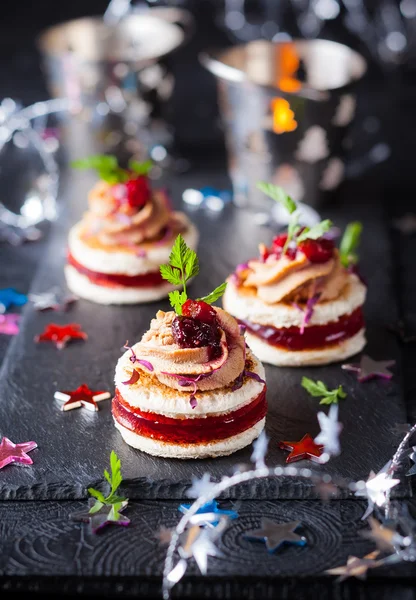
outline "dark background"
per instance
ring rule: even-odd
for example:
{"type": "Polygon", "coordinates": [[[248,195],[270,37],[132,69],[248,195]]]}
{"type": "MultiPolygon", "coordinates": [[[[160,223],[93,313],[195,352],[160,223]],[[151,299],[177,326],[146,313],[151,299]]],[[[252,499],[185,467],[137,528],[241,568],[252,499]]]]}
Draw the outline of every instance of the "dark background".
{"type": "MultiPolygon", "coordinates": [[[[224,4],[222,0],[184,0],[173,2],[152,2],[149,6],[169,5],[183,7],[191,11],[195,17],[196,31],[192,39],[167,59],[175,77],[175,87],[172,99],[172,115],[177,152],[192,158],[196,154],[214,154],[223,150],[223,135],[219,124],[214,77],[199,64],[198,55],[201,50],[214,47],[222,47],[238,42],[237,38],[223,26],[222,13],[224,4]]],[[[70,2],[21,0],[14,2],[2,2],[0,22],[0,97],[12,96],[26,105],[49,96],[41,67],[41,59],[36,44],[36,38],[45,28],[63,21],[80,17],[103,14],[108,5],[107,0],[74,0],[70,2]]],[[[403,114],[414,105],[414,73],[412,56],[408,56],[399,65],[388,65],[374,58],[363,40],[352,34],[345,25],[342,12],[336,20],[326,21],[318,36],[346,43],[363,54],[371,64],[367,78],[369,97],[361,102],[364,114],[374,115],[381,110],[380,116],[385,126],[385,137],[394,150],[392,159],[405,164],[414,153],[413,137],[408,134],[409,126],[403,114]],[[397,141],[390,139],[392,132],[397,141]]],[[[301,35],[294,17],[292,2],[287,1],[269,0],[283,31],[287,31],[293,36],[301,35]]],[[[379,0],[367,0],[366,5],[376,20],[379,0]]],[[[394,176],[396,169],[391,169],[392,183],[403,185],[403,178],[396,182],[394,176]]],[[[258,6],[257,2],[248,0],[246,4],[248,8],[258,6]]]]}

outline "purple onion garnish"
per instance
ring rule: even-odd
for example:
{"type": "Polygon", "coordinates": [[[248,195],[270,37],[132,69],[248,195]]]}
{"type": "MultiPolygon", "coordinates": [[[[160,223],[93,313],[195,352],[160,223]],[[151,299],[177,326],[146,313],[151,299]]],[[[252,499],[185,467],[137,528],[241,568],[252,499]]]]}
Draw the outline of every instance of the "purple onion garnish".
{"type": "Polygon", "coordinates": [[[245,263],[241,263],[236,266],[235,272],[238,274],[247,269],[249,269],[249,266],[247,262],[245,263]]]}
{"type": "Polygon", "coordinates": [[[245,370],[244,373],[244,375],[260,383],[266,384],[264,383],[266,383],[264,379],[263,379],[257,374],[251,371],[245,370]]]}
{"type": "Polygon", "coordinates": [[[124,385],[132,385],[136,383],[140,379],[140,375],[136,369],[133,369],[130,379],[121,383],[124,385]]]}
{"type": "Polygon", "coordinates": [[[320,295],[320,293],[316,293],[312,298],[309,298],[306,304],[306,309],[304,314],[303,325],[302,323],[301,333],[303,333],[305,327],[310,321],[312,317],[314,309],[315,304],[319,301],[320,295]]]}
{"type": "Polygon", "coordinates": [[[307,300],[306,305],[304,310],[298,303],[292,302],[291,305],[298,310],[303,313],[303,320],[300,329],[301,336],[304,332],[306,325],[308,325],[313,315],[314,308],[315,304],[319,301],[320,293],[318,293],[313,296],[307,300]]]}
{"type": "Polygon", "coordinates": [[[231,389],[233,392],[241,388],[243,384],[244,374],[244,369],[237,378],[234,383],[231,389]]]}
{"type": "Polygon", "coordinates": [[[125,344],[123,347],[131,351],[131,355],[129,359],[133,364],[137,363],[147,368],[150,372],[154,372],[154,368],[153,366],[149,361],[142,359],[137,358],[137,356],[134,351],[132,347],[128,346],[128,342],[127,340],[125,344]]]}
{"type": "Polygon", "coordinates": [[[147,368],[150,372],[152,372],[154,371],[154,367],[153,366],[149,361],[141,359],[137,359],[136,357],[136,362],[147,368]]]}
{"type": "Polygon", "coordinates": [[[197,406],[197,400],[195,394],[197,391],[197,382],[204,378],[209,376],[213,373],[203,373],[196,376],[188,376],[180,374],[176,374],[167,372],[161,372],[161,374],[168,376],[173,377],[179,380],[178,383],[181,387],[188,387],[192,384],[193,388],[190,398],[190,404],[193,409],[197,406]]]}

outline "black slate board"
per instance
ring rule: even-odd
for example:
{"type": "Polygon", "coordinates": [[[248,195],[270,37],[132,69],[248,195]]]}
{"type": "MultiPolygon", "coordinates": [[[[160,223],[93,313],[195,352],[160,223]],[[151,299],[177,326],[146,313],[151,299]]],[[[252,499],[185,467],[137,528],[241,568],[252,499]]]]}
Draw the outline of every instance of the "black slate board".
{"type": "MultiPolygon", "coordinates": [[[[92,388],[113,390],[114,367],[126,338],[132,343],[140,338],[157,309],[168,309],[167,301],[142,306],[104,307],[80,299],[68,314],[38,313],[30,305],[25,308],[21,333],[10,345],[1,371],[0,392],[0,433],[17,442],[34,439],[40,447],[31,454],[35,464],[30,468],[9,467],[2,471],[0,481],[0,499],[51,499],[82,498],[86,496],[86,487],[100,481],[112,448],[120,455],[130,498],[183,498],[192,478],[209,471],[215,480],[231,470],[234,464],[248,461],[251,450],[246,449],[230,457],[200,461],[178,461],[154,458],[127,447],[113,426],[109,401],[103,402],[98,413],[77,410],[62,414],[53,396],[56,389],[73,389],[84,381],[92,388]],[[32,339],[51,321],[59,323],[79,322],[90,336],[87,342],[73,343],[60,352],[50,344],[35,344],[32,339]]],[[[319,431],[316,414],[322,407],[299,386],[302,375],[323,379],[331,387],[342,383],[349,395],[340,408],[342,454],[320,469],[335,475],[351,479],[366,479],[371,469],[378,470],[391,458],[398,441],[390,429],[394,424],[407,422],[399,386],[400,364],[391,383],[379,380],[359,385],[354,375],[341,370],[339,365],[317,368],[295,369],[267,367],[269,410],[266,429],[271,439],[267,462],[274,465],[283,464],[287,454],[276,447],[279,439],[298,439],[308,431],[313,437],[319,431]]],[[[391,264],[389,242],[381,208],[374,200],[370,203],[365,189],[360,188],[361,195],[323,211],[342,227],[351,219],[363,220],[366,233],[362,246],[362,271],[370,287],[365,311],[368,328],[368,353],[378,359],[399,359],[399,351],[395,340],[385,327],[396,320],[397,310],[390,277],[391,264]]],[[[202,273],[192,285],[193,295],[202,295],[222,281],[236,264],[255,254],[258,242],[271,240],[272,232],[267,228],[254,225],[253,215],[229,205],[221,214],[213,214],[204,210],[188,211],[202,232],[199,250],[202,273]]],[[[63,184],[63,203],[60,219],[54,225],[49,245],[33,284],[33,292],[42,292],[58,282],[62,284],[67,230],[85,210],[85,197],[94,178],[86,174],[67,174],[63,184]]],[[[255,483],[229,491],[229,497],[248,498],[306,498],[315,496],[314,488],[303,481],[282,479],[255,483]]],[[[180,207],[181,190],[201,184],[201,177],[186,175],[169,181],[175,204],[180,207]]],[[[222,173],[214,173],[211,178],[205,169],[207,184],[225,188],[228,182],[222,173]]],[[[400,486],[399,495],[407,494],[409,490],[406,483],[400,486]]]]}

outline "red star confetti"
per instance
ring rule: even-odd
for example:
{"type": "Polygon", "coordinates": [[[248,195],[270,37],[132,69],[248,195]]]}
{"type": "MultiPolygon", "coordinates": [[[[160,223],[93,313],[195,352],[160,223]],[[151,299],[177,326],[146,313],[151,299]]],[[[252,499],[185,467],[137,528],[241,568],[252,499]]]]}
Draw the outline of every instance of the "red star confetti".
{"type": "Polygon", "coordinates": [[[3,437],[0,446],[0,469],[11,463],[17,463],[29,465],[34,463],[27,453],[38,447],[37,446],[36,442],[32,441],[16,444],[6,437],[3,437]]]}
{"type": "Polygon", "coordinates": [[[341,366],[342,369],[350,371],[357,372],[357,378],[359,382],[364,382],[374,378],[392,379],[393,375],[387,368],[395,365],[395,360],[390,360],[376,361],[367,355],[363,355],[361,358],[360,363],[352,364],[345,364],[341,366]]]}
{"type": "Polygon", "coordinates": [[[309,434],[305,434],[301,440],[297,442],[293,441],[281,441],[278,445],[280,449],[289,450],[290,452],[286,459],[286,463],[289,463],[305,459],[310,459],[320,463],[319,459],[323,452],[324,446],[316,444],[313,439],[309,434]]]}
{"type": "Polygon", "coordinates": [[[35,343],[46,341],[49,341],[55,344],[58,349],[62,349],[72,340],[86,340],[88,336],[82,329],[80,324],[74,323],[66,325],[58,325],[53,323],[49,323],[41,334],[35,337],[35,343]]]}
{"type": "Polygon", "coordinates": [[[85,384],[81,384],[76,390],[70,391],[59,391],[55,392],[54,397],[57,400],[65,403],[60,407],[63,412],[77,408],[83,407],[91,411],[98,411],[99,409],[97,402],[110,398],[111,394],[106,391],[96,391],[92,390],[85,384]]]}

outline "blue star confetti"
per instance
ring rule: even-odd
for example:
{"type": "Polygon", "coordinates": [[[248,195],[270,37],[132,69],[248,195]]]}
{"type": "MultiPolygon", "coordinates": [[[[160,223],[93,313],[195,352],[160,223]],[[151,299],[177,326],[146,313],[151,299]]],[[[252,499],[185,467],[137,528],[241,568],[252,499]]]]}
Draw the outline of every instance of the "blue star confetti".
{"type": "Polygon", "coordinates": [[[192,188],[184,190],[182,197],[184,202],[189,205],[198,206],[203,206],[214,212],[218,212],[222,211],[225,205],[231,202],[232,198],[232,192],[229,190],[221,190],[210,186],[206,186],[199,189],[192,189],[192,188]]]}
{"type": "MultiPolygon", "coordinates": [[[[197,510],[196,514],[200,514],[213,513],[218,515],[219,517],[224,516],[228,517],[230,519],[236,519],[238,516],[238,512],[231,510],[224,510],[219,508],[216,500],[207,503],[197,510]]],[[[192,504],[181,504],[178,509],[181,513],[186,514],[189,510],[192,504]]],[[[220,521],[215,521],[210,524],[215,527],[220,521]]]]}
{"type": "Polygon", "coordinates": [[[12,288],[4,288],[0,290],[0,313],[5,313],[12,305],[17,306],[21,306],[27,303],[28,299],[26,295],[18,292],[12,288]]]}
{"type": "Polygon", "coordinates": [[[304,546],[307,542],[306,538],[295,533],[295,530],[301,526],[301,523],[297,521],[278,524],[267,518],[263,518],[261,522],[261,528],[256,530],[248,531],[244,535],[247,539],[255,541],[265,541],[268,552],[272,553],[279,549],[284,545],[289,544],[299,546],[304,546]]]}

